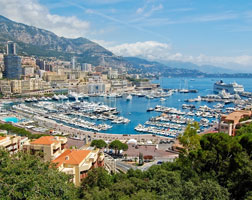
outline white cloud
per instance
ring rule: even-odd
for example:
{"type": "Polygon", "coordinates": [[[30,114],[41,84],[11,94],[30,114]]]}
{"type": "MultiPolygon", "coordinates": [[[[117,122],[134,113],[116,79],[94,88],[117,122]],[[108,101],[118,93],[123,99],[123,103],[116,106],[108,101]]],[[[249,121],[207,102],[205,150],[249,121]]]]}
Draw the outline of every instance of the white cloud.
{"type": "Polygon", "coordinates": [[[168,52],[171,50],[171,46],[169,44],[161,43],[154,41],[145,41],[147,42],[128,43],[124,43],[126,44],[119,45],[109,48],[111,51],[117,55],[124,56],[138,56],[150,59],[160,59],[164,52],[168,52]]]}
{"type": "Polygon", "coordinates": [[[175,53],[173,52],[170,44],[153,41],[145,41],[147,42],[127,43],[115,46],[108,48],[117,55],[124,56],[140,57],[145,58],[150,60],[161,61],[168,61],[173,60],[177,61],[190,62],[201,65],[209,64],[213,65],[222,66],[228,68],[235,68],[238,66],[243,70],[249,71],[251,67],[252,63],[252,56],[246,55],[236,56],[230,57],[232,56],[209,56],[202,54],[198,56],[183,55],[182,53],[175,53]]]}
{"type": "Polygon", "coordinates": [[[108,41],[102,40],[100,40],[92,39],[92,41],[104,47],[105,48],[106,48],[115,44],[115,42],[108,41]]]}
{"type": "Polygon", "coordinates": [[[68,37],[73,38],[84,36],[86,35],[89,29],[89,22],[80,20],[74,16],[70,17],[67,17],[51,14],[47,8],[39,3],[37,0],[0,0],[0,14],[12,20],[30,25],[49,30],[60,36],[68,37]]]}

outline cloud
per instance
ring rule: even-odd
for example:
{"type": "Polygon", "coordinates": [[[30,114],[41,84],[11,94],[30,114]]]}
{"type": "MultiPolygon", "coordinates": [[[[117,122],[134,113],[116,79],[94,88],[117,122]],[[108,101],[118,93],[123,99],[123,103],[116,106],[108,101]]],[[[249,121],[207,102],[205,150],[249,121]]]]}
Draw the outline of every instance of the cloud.
{"type": "Polygon", "coordinates": [[[140,7],[136,10],[136,14],[141,17],[139,17],[130,22],[135,22],[137,21],[144,20],[144,19],[149,17],[153,15],[153,13],[154,13],[163,9],[164,8],[163,4],[160,4],[156,5],[153,1],[149,0],[147,0],[142,7],[140,7]]]}
{"type": "Polygon", "coordinates": [[[161,18],[150,18],[146,19],[144,18],[140,18],[136,20],[132,21],[133,22],[137,22],[143,19],[142,26],[144,23],[144,26],[154,26],[167,25],[180,24],[197,23],[201,23],[214,22],[231,20],[239,18],[238,17],[238,15],[234,13],[224,13],[220,14],[211,14],[207,15],[191,16],[184,17],[179,19],[161,18]]]}
{"type": "Polygon", "coordinates": [[[174,53],[172,48],[170,44],[153,41],[144,41],[146,42],[127,43],[115,46],[108,48],[115,54],[121,56],[139,57],[144,58],[151,60],[158,61],[177,61],[190,62],[201,65],[209,65],[209,64],[213,65],[222,66],[228,68],[234,68],[241,65],[241,68],[249,70],[251,66],[252,60],[252,56],[247,55],[235,56],[234,57],[228,56],[208,56],[203,54],[197,55],[199,56],[184,55],[178,52],[174,53]]]}
{"type": "Polygon", "coordinates": [[[92,39],[92,41],[106,48],[110,46],[115,45],[115,42],[110,41],[100,40],[92,39]]]}
{"type": "Polygon", "coordinates": [[[74,16],[67,17],[51,14],[47,8],[39,3],[37,0],[22,0],[22,2],[19,0],[0,0],[0,14],[12,20],[30,25],[49,30],[60,36],[72,38],[81,37],[86,36],[89,30],[89,26],[90,26],[89,22],[81,20],[74,16]]]}
{"type": "Polygon", "coordinates": [[[154,41],[147,41],[145,42],[127,43],[119,45],[112,47],[109,48],[112,52],[118,55],[123,56],[138,56],[143,57],[149,59],[160,59],[164,52],[169,52],[171,49],[171,45],[165,43],[161,43],[154,41]]]}
{"type": "Polygon", "coordinates": [[[132,28],[138,31],[139,31],[153,35],[156,37],[162,38],[163,40],[167,40],[169,39],[165,36],[158,33],[154,31],[143,28],[141,26],[132,24],[126,20],[122,20],[118,18],[114,17],[113,17],[110,15],[105,14],[97,10],[91,9],[86,8],[86,7],[79,4],[74,3],[69,1],[68,4],[75,7],[80,9],[84,11],[86,14],[95,15],[101,17],[103,19],[105,19],[118,24],[122,25],[126,27],[132,28]]]}

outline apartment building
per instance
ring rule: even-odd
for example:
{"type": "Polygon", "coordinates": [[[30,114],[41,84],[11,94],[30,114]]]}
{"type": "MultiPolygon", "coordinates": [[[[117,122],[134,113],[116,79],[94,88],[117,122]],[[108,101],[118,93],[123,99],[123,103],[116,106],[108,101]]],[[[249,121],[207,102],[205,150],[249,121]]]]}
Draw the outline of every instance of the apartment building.
{"type": "Polygon", "coordinates": [[[33,155],[40,155],[40,153],[42,153],[41,156],[43,157],[44,161],[49,161],[53,160],[59,156],[60,154],[64,152],[67,141],[67,138],[63,137],[53,136],[43,136],[38,139],[31,141],[26,142],[23,147],[24,151],[27,152],[31,153],[33,155]]]}
{"type": "Polygon", "coordinates": [[[67,76],[66,75],[62,75],[55,72],[51,72],[47,71],[48,72],[44,72],[43,77],[44,80],[48,82],[63,82],[67,80],[67,76]]]}
{"type": "Polygon", "coordinates": [[[80,185],[82,179],[84,179],[87,175],[88,171],[94,168],[101,167],[103,167],[104,163],[104,154],[100,152],[99,153],[99,149],[93,150],[86,150],[72,149],[68,149],[55,159],[52,162],[56,164],[56,166],[59,170],[59,171],[63,172],[67,174],[73,175],[73,183],[78,186],[80,185]]]}
{"type": "Polygon", "coordinates": [[[11,92],[15,94],[19,94],[22,93],[22,81],[20,80],[12,80],[11,83],[11,92]]]}
{"type": "Polygon", "coordinates": [[[238,110],[240,111],[235,111],[227,115],[223,115],[221,118],[219,125],[219,132],[227,133],[230,136],[235,136],[235,132],[237,127],[242,124],[242,120],[247,118],[251,118],[252,114],[252,112],[247,110],[238,110]]]}
{"type": "Polygon", "coordinates": [[[21,138],[20,136],[10,135],[6,135],[4,136],[0,136],[0,148],[2,148],[6,150],[11,154],[18,152],[21,148],[21,138]]]}

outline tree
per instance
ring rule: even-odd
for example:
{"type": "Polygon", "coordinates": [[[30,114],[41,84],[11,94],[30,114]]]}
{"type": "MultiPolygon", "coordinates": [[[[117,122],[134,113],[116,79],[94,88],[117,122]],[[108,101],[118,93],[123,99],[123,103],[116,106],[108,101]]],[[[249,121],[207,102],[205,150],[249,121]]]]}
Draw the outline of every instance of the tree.
{"type": "Polygon", "coordinates": [[[187,154],[191,151],[194,150],[198,150],[196,149],[200,148],[200,137],[197,132],[199,129],[199,124],[196,122],[192,123],[194,124],[189,124],[186,128],[184,134],[179,136],[179,142],[183,145],[184,149],[183,148],[183,153],[187,154]]]}
{"type": "Polygon", "coordinates": [[[206,180],[200,181],[202,180],[192,181],[185,182],[183,185],[182,196],[183,194],[183,199],[200,199],[204,200],[208,199],[209,200],[213,199],[224,200],[228,200],[229,198],[229,194],[226,188],[225,188],[221,186],[216,182],[209,179],[210,180],[206,180]]]}
{"type": "Polygon", "coordinates": [[[98,140],[94,140],[91,142],[91,146],[94,147],[101,149],[108,146],[107,145],[107,144],[104,140],[100,139],[98,140]]]}
{"type": "Polygon", "coordinates": [[[75,186],[70,181],[72,177],[63,173],[58,171],[54,166],[50,166],[50,163],[45,163],[38,158],[24,153],[19,153],[12,155],[3,150],[0,150],[0,195],[1,199],[11,200],[12,199],[66,199],[77,199],[77,194],[75,186]]]}
{"type": "Polygon", "coordinates": [[[128,149],[128,145],[124,143],[122,143],[122,142],[118,140],[115,140],[111,142],[109,146],[109,148],[114,149],[116,154],[119,154],[120,152],[120,150],[126,151],[128,149]]]}
{"type": "Polygon", "coordinates": [[[81,186],[82,189],[85,190],[88,188],[86,187],[92,187],[90,188],[99,187],[100,189],[104,189],[110,187],[112,183],[112,178],[105,169],[101,168],[96,168],[94,169],[88,173],[88,176],[84,179],[83,180],[81,186]]]}
{"type": "Polygon", "coordinates": [[[236,129],[236,135],[239,136],[239,135],[252,134],[252,123],[248,123],[250,124],[245,124],[241,126],[237,131],[236,129]]]}

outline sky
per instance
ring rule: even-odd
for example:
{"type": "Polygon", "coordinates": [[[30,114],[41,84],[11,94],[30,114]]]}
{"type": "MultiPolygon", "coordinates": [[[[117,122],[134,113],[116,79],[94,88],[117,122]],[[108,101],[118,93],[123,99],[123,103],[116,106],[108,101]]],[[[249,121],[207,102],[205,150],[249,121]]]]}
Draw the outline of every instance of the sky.
{"type": "Polygon", "coordinates": [[[117,55],[124,56],[135,56],[163,62],[171,60],[190,62],[201,65],[209,64],[237,70],[243,72],[248,71],[252,72],[252,0],[141,0],[29,0],[0,0],[0,14],[15,21],[31,25],[51,31],[60,36],[71,38],[84,37],[98,43],[111,51],[117,55]]]}

